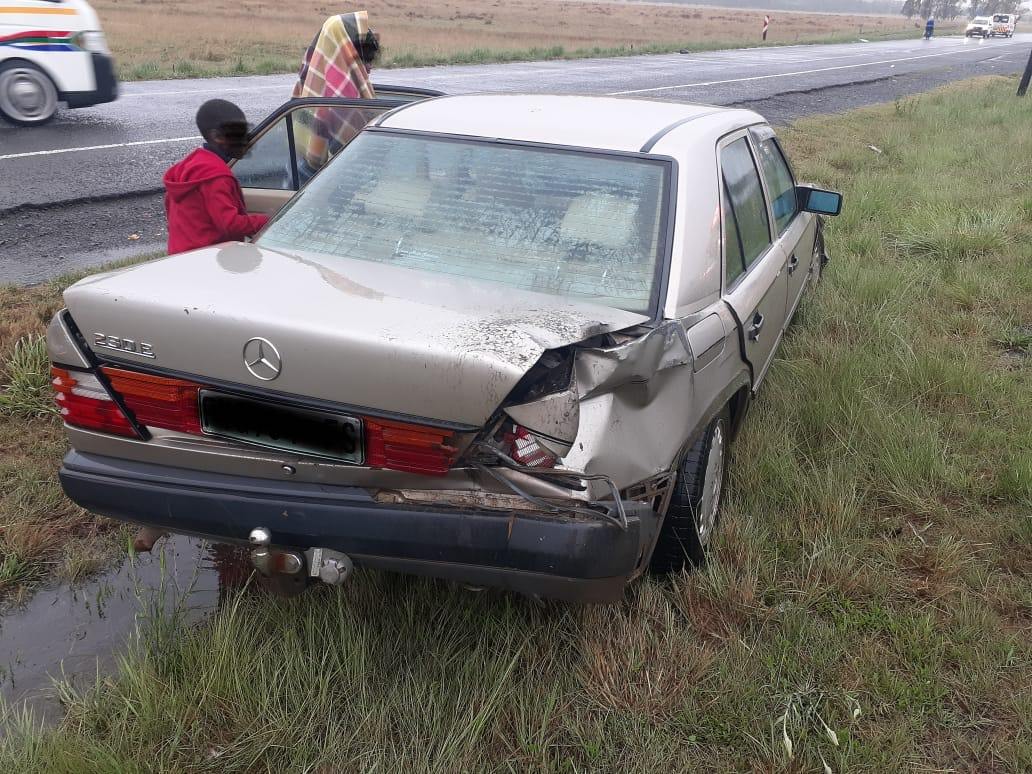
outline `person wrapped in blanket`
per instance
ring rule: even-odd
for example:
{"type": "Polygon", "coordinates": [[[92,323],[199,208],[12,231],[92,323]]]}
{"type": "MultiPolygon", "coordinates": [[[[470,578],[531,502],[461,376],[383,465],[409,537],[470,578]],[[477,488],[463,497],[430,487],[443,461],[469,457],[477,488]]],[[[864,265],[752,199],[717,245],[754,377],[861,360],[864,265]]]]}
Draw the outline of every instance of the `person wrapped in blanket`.
{"type": "MultiPolygon", "coordinates": [[[[293,94],[293,98],[310,97],[335,97],[373,99],[375,94],[369,73],[379,54],[379,36],[368,26],[368,15],[366,10],[328,17],[306,53],[293,94]]],[[[299,183],[303,185],[342,147],[348,143],[365,125],[369,118],[362,109],[345,109],[330,107],[319,107],[312,111],[300,111],[294,127],[298,159],[299,183]]]]}

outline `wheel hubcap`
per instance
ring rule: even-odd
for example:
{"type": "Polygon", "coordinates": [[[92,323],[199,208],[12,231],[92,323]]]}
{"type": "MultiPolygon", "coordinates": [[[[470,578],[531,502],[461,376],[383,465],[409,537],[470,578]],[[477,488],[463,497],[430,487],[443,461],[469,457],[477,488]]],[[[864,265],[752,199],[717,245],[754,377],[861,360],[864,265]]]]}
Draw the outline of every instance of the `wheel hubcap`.
{"type": "Polygon", "coordinates": [[[696,519],[696,524],[701,545],[707,545],[715,527],[720,500],[723,479],[724,449],[723,422],[717,422],[713,431],[707,460],[703,491],[696,519]]]}
{"type": "Polygon", "coordinates": [[[56,95],[48,83],[35,71],[26,69],[11,69],[0,74],[0,109],[14,118],[25,121],[42,120],[48,117],[53,111],[56,104],[56,95]]]}

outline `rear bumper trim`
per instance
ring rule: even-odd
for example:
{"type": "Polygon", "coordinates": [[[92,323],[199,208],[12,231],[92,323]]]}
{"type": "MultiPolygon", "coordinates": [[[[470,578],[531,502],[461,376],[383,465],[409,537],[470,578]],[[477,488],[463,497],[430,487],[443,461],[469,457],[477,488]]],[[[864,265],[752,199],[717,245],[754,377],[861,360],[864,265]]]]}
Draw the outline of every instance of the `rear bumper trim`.
{"type": "Polygon", "coordinates": [[[68,497],[88,510],[117,519],[224,542],[246,543],[250,530],[260,525],[271,530],[275,546],[296,549],[325,547],[348,554],[357,564],[578,601],[604,602],[619,599],[626,582],[640,566],[643,551],[652,544],[660,519],[647,505],[625,502],[629,528],[625,531],[608,521],[522,512],[516,513],[471,509],[402,506],[377,503],[365,489],[271,480],[190,470],[73,452],[66,455],[59,477],[68,497]]]}

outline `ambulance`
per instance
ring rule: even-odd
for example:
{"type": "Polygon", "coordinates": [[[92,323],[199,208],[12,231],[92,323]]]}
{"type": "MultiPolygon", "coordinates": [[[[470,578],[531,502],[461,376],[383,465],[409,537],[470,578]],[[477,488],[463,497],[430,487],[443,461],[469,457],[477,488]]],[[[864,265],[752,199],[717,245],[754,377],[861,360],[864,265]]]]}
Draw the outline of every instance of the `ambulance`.
{"type": "Polygon", "coordinates": [[[1013,14],[1000,13],[992,15],[992,25],[991,36],[995,37],[1000,36],[1009,38],[1013,36],[1015,32],[1017,19],[1017,15],[1013,14]]]}
{"type": "Polygon", "coordinates": [[[41,125],[53,118],[62,102],[69,108],[79,108],[114,101],[117,97],[118,89],[112,59],[95,12],[85,0],[0,0],[0,117],[19,125],[41,125]]]}

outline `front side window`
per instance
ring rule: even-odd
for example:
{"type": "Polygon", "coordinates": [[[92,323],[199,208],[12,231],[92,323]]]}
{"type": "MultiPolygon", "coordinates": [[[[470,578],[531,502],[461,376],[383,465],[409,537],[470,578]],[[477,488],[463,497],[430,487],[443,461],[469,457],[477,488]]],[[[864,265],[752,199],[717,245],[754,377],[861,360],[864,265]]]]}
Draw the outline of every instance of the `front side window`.
{"type": "Polygon", "coordinates": [[[796,187],[793,175],[776,140],[771,136],[757,142],[758,151],[764,178],[771,198],[772,208],[779,233],[783,233],[794,218],[798,211],[796,187]]]}
{"type": "Polygon", "coordinates": [[[745,266],[749,265],[767,250],[771,243],[767,209],[759,176],[747,139],[742,137],[725,146],[720,153],[721,168],[731,211],[737,224],[745,266]]]}
{"type": "Polygon", "coordinates": [[[470,278],[553,295],[575,297],[639,313],[652,310],[666,248],[663,213],[669,193],[669,166],[661,161],[559,149],[547,149],[374,130],[361,134],[334,159],[332,164],[281,212],[259,240],[260,245],[284,251],[309,251],[342,258],[383,263],[443,275],[470,278]]]}

